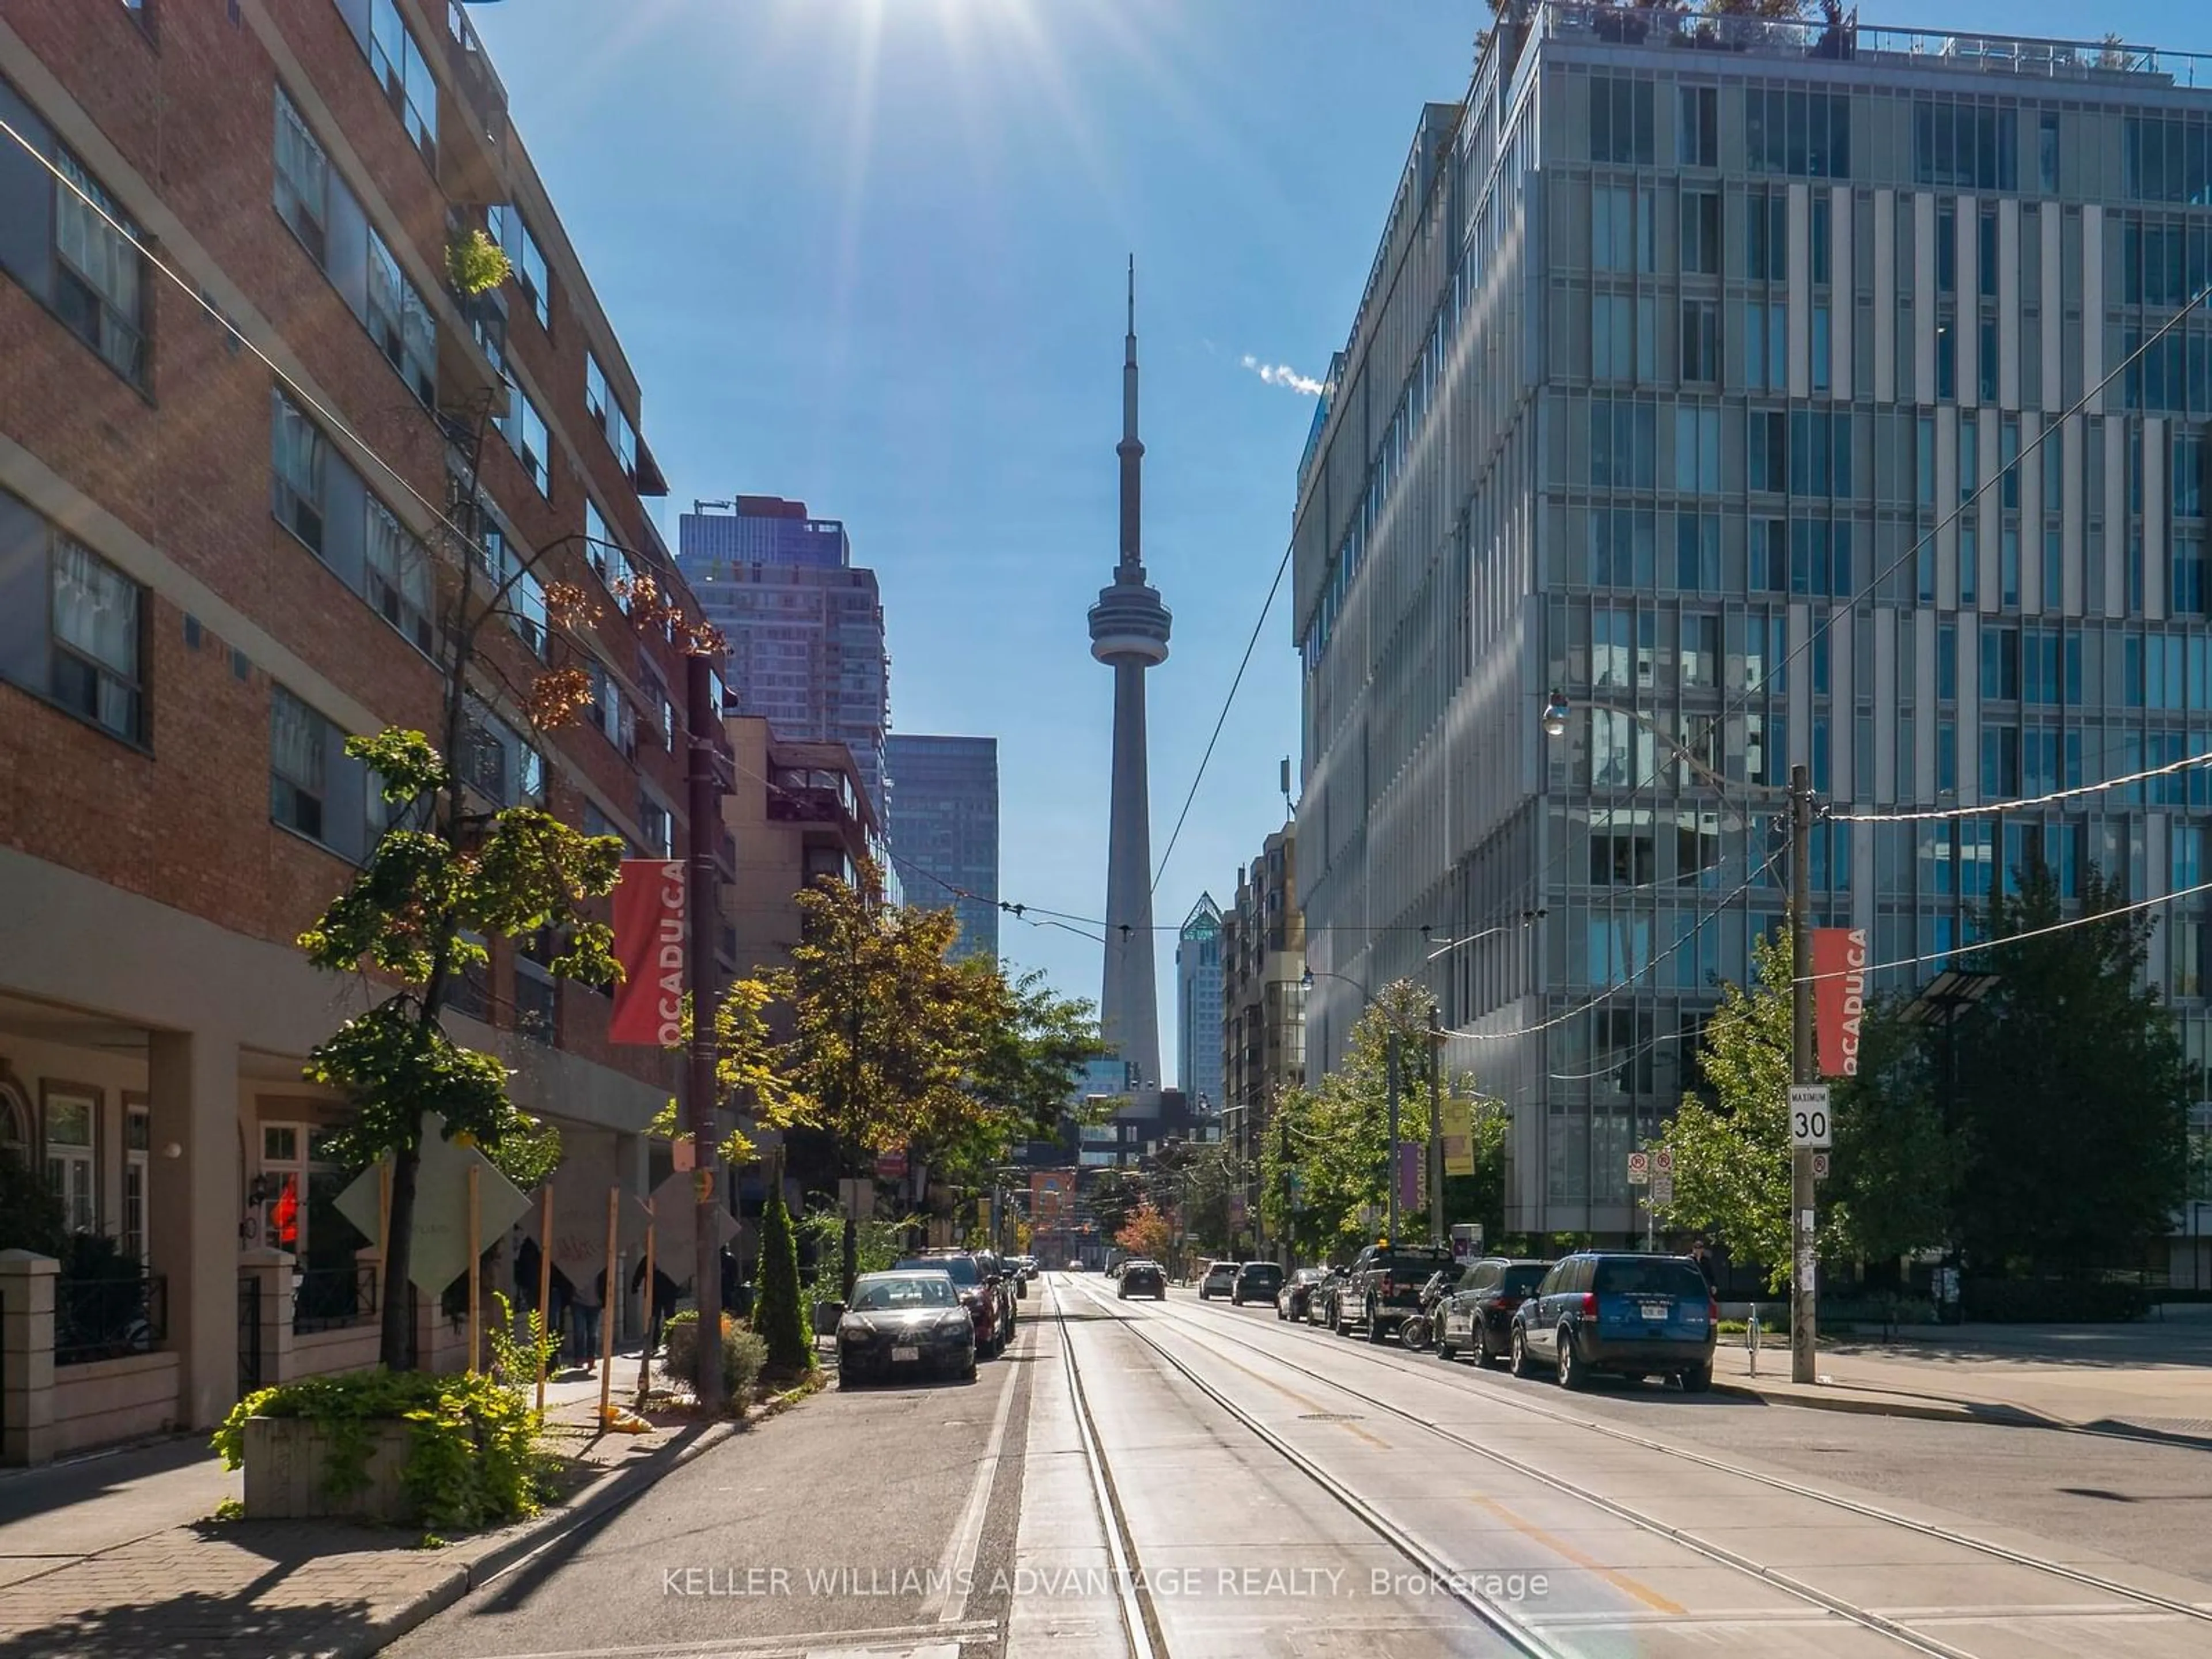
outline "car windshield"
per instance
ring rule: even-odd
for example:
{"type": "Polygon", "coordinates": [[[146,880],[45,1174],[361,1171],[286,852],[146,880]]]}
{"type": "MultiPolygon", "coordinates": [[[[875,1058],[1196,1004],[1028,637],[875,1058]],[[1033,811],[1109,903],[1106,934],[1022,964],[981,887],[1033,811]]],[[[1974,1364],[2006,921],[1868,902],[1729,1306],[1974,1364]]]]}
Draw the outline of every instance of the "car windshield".
{"type": "Polygon", "coordinates": [[[1499,1288],[1504,1294],[1525,1296],[1532,1293],[1541,1281],[1548,1268],[1543,1263],[1509,1267],[1505,1271],[1499,1288]]]}
{"type": "Polygon", "coordinates": [[[890,1310],[956,1305],[957,1299],[951,1280],[940,1273],[916,1273],[884,1277],[865,1276],[856,1282],[852,1306],[862,1310],[890,1310]]]}
{"type": "Polygon", "coordinates": [[[1323,1270],[1310,1267],[1298,1270],[1294,1278],[1293,1282],[1302,1284],[1318,1283],[1325,1275],[1323,1270]]]}
{"type": "Polygon", "coordinates": [[[1601,1261],[1597,1267],[1595,1290],[1602,1294],[1705,1297],[1707,1290],[1703,1277],[1693,1266],[1675,1260],[1601,1261]]]}
{"type": "Polygon", "coordinates": [[[1249,1263],[1243,1265],[1240,1270],[1243,1276],[1253,1278],[1272,1278],[1279,1279],[1281,1273],[1279,1267],[1272,1263],[1249,1263]]]}
{"type": "Polygon", "coordinates": [[[981,1275],[974,1258],[963,1255],[908,1260],[897,1264],[899,1269],[941,1272],[947,1274],[955,1284],[963,1286],[974,1286],[981,1283],[981,1275]]]}

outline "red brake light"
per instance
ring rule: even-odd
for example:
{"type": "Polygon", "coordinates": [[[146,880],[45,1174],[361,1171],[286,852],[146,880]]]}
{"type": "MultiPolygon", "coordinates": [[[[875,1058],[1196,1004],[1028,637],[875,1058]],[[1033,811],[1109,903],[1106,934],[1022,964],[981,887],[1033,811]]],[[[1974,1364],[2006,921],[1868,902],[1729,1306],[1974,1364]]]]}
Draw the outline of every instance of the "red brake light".
{"type": "Polygon", "coordinates": [[[1594,1292],[1585,1292],[1582,1297],[1582,1313],[1584,1319],[1595,1320],[1598,1316],[1598,1309],[1597,1297],[1594,1292]]]}
{"type": "Polygon", "coordinates": [[[1381,1293],[1385,1298],[1395,1293],[1395,1281],[1391,1277],[1386,1274],[1381,1281],[1381,1293]]]}
{"type": "Polygon", "coordinates": [[[1708,1305],[1708,1322],[1710,1327],[1716,1328],[1720,1322],[1720,1311],[1717,1298],[1709,1296],[1708,1305]]]}

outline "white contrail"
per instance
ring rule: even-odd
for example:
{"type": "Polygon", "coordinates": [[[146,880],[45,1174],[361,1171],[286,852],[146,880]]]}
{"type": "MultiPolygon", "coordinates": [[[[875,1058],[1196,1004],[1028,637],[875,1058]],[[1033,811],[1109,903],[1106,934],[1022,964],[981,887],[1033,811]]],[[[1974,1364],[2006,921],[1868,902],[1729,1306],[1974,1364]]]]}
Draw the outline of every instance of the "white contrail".
{"type": "Polygon", "coordinates": [[[1267,365],[1247,353],[1242,359],[1243,367],[1257,374],[1267,385],[1285,386],[1305,396],[1319,396],[1327,389],[1323,381],[1302,374],[1286,364],[1267,365]]]}

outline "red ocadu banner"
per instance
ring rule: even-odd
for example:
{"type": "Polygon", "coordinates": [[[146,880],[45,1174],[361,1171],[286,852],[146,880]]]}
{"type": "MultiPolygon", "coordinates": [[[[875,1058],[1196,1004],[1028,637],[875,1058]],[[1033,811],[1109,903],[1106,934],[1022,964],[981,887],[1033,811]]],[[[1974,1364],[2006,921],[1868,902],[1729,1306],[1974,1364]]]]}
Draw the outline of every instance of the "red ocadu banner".
{"type": "Polygon", "coordinates": [[[681,1000],[684,989],[685,896],[685,866],[681,860],[623,860],[613,898],[614,951],[624,974],[616,987],[608,1039],[617,1044],[674,1048],[682,1046],[681,1000]]]}
{"type": "Polygon", "coordinates": [[[1812,930],[1812,969],[1814,982],[1817,1069],[1822,1077],[1854,1077],[1857,1072],[1865,999],[1865,970],[1869,959],[1866,932],[1854,929],[1823,928],[1812,930]]]}

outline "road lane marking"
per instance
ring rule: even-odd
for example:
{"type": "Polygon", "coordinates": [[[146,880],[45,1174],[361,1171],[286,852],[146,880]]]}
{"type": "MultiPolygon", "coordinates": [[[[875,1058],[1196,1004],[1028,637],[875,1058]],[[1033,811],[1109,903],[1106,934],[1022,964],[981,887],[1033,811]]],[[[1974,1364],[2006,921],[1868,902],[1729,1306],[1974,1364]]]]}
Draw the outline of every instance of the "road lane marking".
{"type": "MultiPolygon", "coordinates": [[[[939,1585],[921,1609],[923,1622],[958,1623],[964,1616],[989,1499],[1000,1464],[1019,1374],[1009,1371],[996,1409],[986,1448],[962,1519],[948,1540],[939,1567],[939,1585]]],[[[1025,1333],[1030,1328],[1025,1321],[1018,1329],[1025,1333]]],[[[1025,1353],[1030,1345],[1024,1336],[1022,1346],[1025,1353]]]]}
{"type": "Polygon", "coordinates": [[[1687,1609],[1610,1567],[1565,1540],[1517,1516],[1498,1500],[1476,1493],[1473,1501],[1503,1520],[1518,1532],[1574,1564],[1590,1571],[1659,1613],[1671,1616],[1686,1616],[1687,1609]]]}

